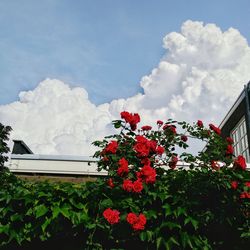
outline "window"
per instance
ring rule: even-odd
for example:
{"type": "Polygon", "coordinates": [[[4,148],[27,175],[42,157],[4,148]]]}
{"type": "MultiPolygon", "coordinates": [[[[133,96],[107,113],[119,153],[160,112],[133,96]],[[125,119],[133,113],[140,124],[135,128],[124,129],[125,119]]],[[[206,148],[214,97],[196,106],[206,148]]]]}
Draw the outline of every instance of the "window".
{"type": "Polygon", "coordinates": [[[249,152],[248,145],[247,134],[245,118],[243,117],[233,130],[232,129],[231,136],[234,142],[233,146],[234,148],[234,153],[236,156],[241,155],[243,155],[248,163],[249,162],[250,162],[249,152]]]}

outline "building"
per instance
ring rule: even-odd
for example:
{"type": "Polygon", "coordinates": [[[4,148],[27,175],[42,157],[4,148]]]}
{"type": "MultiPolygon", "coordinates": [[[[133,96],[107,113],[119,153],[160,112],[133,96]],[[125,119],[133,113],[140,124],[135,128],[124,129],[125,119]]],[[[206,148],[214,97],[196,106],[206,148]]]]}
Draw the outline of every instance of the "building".
{"type": "Polygon", "coordinates": [[[83,156],[51,155],[46,155],[34,154],[24,142],[20,140],[14,140],[14,144],[10,158],[7,165],[10,171],[26,179],[36,179],[34,180],[43,179],[51,179],[63,181],[75,181],[90,180],[98,176],[106,176],[108,172],[104,171],[97,171],[97,159],[90,157],[83,156]]]}
{"type": "Polygon", "coordinates": [[[246,159],[247,163],[250,163],[250,153],[249,149],[250,141],[250,82],[246,85],[245,85],[243,90],[229,111],[224,118],[219,126],[224,137],[228,137],[228,136],[232,138],[234,142],[233,146],[234,148],[234,156],[243,155],[246,159]]]}
{"type": "MultiPolygon", "coordinates": [[[[9,160],[7,164],[6,164],[10,171],[21,177],[25,179],[49,179],[71,181],[75,181],[90,180],[96,177],[101,176],[107,176],[107,171],[101,170],[103,171],[97,171],[97,161],[99,160],[91,157],[81,156],[59,155],[46,155],[34,154],[24,142],[19,140],[14,140],[14,144],[12,152],[9,160]]],[[[178,162],[178,167],[184,168],[188,168],[189,164],[182,162],[178,162]]]]}

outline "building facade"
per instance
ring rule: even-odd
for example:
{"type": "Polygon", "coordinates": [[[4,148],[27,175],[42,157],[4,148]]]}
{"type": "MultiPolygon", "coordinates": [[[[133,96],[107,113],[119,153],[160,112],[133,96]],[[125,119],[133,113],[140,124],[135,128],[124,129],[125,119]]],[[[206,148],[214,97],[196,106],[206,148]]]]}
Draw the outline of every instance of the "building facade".
{"type": "Polygon", "coordinates": [[[227,137],[231,137],[235,143],[233,145],[234,149],[234,156],[243,155],[246,159],[247,163],[250,163],[250,154],[249,150],[250,140],[250,88],[250,82],[246,85],[245,85],[243,90],[223,120],[220,125],[221,133],[222,131],[222,136],[227,137]]]}

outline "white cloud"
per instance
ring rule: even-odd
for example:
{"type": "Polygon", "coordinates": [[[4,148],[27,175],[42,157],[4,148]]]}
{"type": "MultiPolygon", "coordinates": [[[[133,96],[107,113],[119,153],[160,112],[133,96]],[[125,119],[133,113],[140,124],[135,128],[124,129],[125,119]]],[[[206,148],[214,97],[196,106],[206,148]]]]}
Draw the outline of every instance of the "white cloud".
{"type": "Polygon", "coordinates": [[[0,107],[0,116],[2,121],[7,124],[10,124],[14,129],[12,137],[24,140],[34,152],[46,154],[83,154],[87,155],[93,152],[93,146],[91,146],[91,142],[100,136],[103,137],[110,128],[111,115],[104,106],[97,107],[89,101],[87,92],[81,88],[75,88],[71,89],[68,85],[58,80],[53,80],[47,79],[39,84],[33,91],[21,92],[19,96],[21,101],[0,107]]]}
{"type": "Polygon", "coordinates": [[[125,110],[140,113],[145,123],[152,123],[159,119],[165,119],[171,117],[181,120],[195,121],[199,119],[209,122],[219,123],[238,95],[250,78],[249,66],[250,62],[250,49],[245,38],[236,30],[231,28],[224,32],[214,24],[205,25],[201,22],[186,21],[182,26],[180,33],[173,32],[164,37],[163,42],[166,53],[156,68],[152,70],[151,74],[143,77],[140,84],[144,91],[127,99],[121,99],[97,106],[89,101],[87,92],[82,88],[71,88],[61,81],[48,79],[40,83],[37,88],[31,91],[21,92],[19,101],[0,107],[0,120],[12,126],[14,130],[12,137],[23,139],[35,153],[62,154],[74,154],[89,155],[94,152],[94,148],[90,145],[92,141],[112,132],[110,121],[119,117],[120,111],[125,110]]]}

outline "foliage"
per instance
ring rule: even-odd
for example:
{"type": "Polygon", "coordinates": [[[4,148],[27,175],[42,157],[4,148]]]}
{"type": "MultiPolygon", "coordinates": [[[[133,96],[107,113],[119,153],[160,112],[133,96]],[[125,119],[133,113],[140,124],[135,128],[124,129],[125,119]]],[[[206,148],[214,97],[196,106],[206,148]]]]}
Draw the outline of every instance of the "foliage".
{"type": "Polygon", "coordinates": [[[85,225],[90,219],[86,208],[88,193],[85,188],[85,184],[59,183],[40,182],[36,183],[25,182],[17,178],[10,173],[6,171],[1,173],[0,206],[0,246],[8,245],[9,249],[14,249],[14,246],[26,244],[29,242],[36,242],[45,241],[55,236],[60,238],[69,240],[78,239],[78,242],[84,241],[84,233],[86,230],[85,225]]]}
{"type": "Polygon", "coordinates": [[[250,176],[249,171],[245,171],[245,160],[241,157],[234,159],[231,148],[232,142],[231,138],[223,139],[220,135],[220,130],[212,124],[207,129],[200,120],[192,125],[185,122],[178,122],[170,119],[166,122],[157,121],[157,130],[153,130],[149,125],[136,130],[140,119],[139,115],[126,112],[121,112],[123,120],[117,120],[112,123],[121,133],[106,137],[104,140],[93,143],[101,149],[95,153],[95,157],[99,157],[98,166],[99,170],[108,170],[108,178],[100,178],[96,181],[83,184],[61,183],[32,183],[21,181],[6,171],[0,174],[0,245],[4,249],[14,249],[19,245],[24,246],[28,249],[48,248],[55,243],[57,248],[64,249],[247,249],[250,242],[250,233],[249,229],[250,217],[250,176]],[[195,138],[206,141],[206,149],[195,156],[185,152],[190,138],[195,138]],[[179,160],[189,164],[189,168],[178,168],[177,164],[179,160]]]}
{"type": "MultiPolygon", "coordinates": [[[[120,222],[115,224],[111,223],[106,218],[106,223],[109,227],[109,233],[106,237],[113,243],[112,247],[123,247],[127,249],[135,244],[137,248],[147,249],[225,249],[229,246],[238,249],[243,249],[249,239],[249,198],[250,189],[247,185],[249,178],[249,172],[244,171],[246,167],[245,159],[241,156],[233,160],[232,138],[222,138],[220,129],[210,123],[207,129],[201,120],[192,125],[185,122],[178,122],[170,119],[166,122],[157,121],[157,130],[152,130],[151,126],[146,125],[137,130],[136,129],[140,119],[138,114],[132,114],[125,111],[121,113],[122,120],[113,121],[114,126],[120,129],[120,133],[107,137],[102,141],[95,141],[95,145],[102,149],[96,152],[95,157],[100,157],[98,164],[99,170],[108,170],[109,178],[106,184],[110,190],[106,194],[104,186],[100,188],[102,195],[99,216],[101,212],[107,209],[114,209],[120,213],[120,222]],[[187,142],[191,137],[206,142],[206,149],[196,155],[185,153],[188,146],[187,142]],[[137,215],[142,214],[146,216],[147,224],[139,229],[129,226],[128,216],[131,212],[137,215]],[[176,170],[178,160],[189,164],[189,171],[184,168],[176,170]],[[231,182],[235,181],[242,184],[236,189],[232,189],[231,182]],[[245,192],[245,197],[241,194],[245,192]]],[[[98,220],[99,226],[103,226],[105,218],[98,220]]],[[[107,232],[107,228],[103,228],[103,235],[107,232]]],[[[100,230],[95,240],[98,241],[100,230]]]]}
{"type": "Polygon", "coordinates": [[[5,154],[9,152],[9,147],[8,149],[7,143],[10,131],[11,131],[11,127],[9,126],[4,126],[4,125],[0,123],[0,171],[2,171],[4,167],[4,162],[7,161],[7,156],[5,154]]]}

